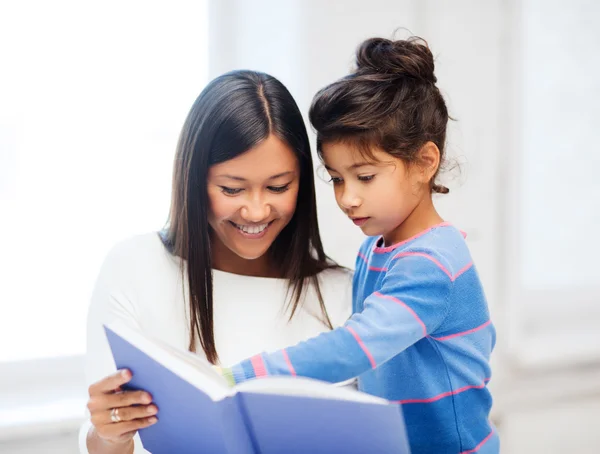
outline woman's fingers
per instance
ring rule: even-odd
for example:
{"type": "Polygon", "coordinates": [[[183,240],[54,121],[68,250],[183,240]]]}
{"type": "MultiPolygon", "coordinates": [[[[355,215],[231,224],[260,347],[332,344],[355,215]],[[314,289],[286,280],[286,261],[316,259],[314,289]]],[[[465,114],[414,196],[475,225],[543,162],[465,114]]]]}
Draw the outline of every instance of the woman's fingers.
{"type": "Polygon", "coordinates": [[[124,369],[101,380],[93,384],[89,388],[89,395],[91,396],[96,394],[107,393],[111,393],[117,390],[119,390],[122,385],[130,381],[132,376],[130,370],[124,369]]]}
{"type": "Polygon", "coordinates": [[[152,397],[149,393],[142,391],[121,391],[122,386],[131,380],[132,374],[127,370],[122,370],[95,383],[89,387],[90,398],[88,402],[88,407],[91,421],[98,435],[103,439],[121,443],[131,438],[137,430],[147,427],[157,422],[156,414],[158,410],[152,403],[152,397]]]}
{"type": "Polygon", "coordinates": [[[118,440],[125,436],[132,436],[137,430],[151,426],[157,422],[156,416],[150,416],[150,417],[134,419],[130,421],[100,425],[95,426],[97,434],[101,437],[110,440],[118,440]]]}
{"type": "Polygon", "coordinates": [[[109,394],[92,395],[88,402],[88,408],[90,412],[115,408],[128,407],[134,405],[147,405],[152,402],[152,398],[149,393],[142,391],[126,391],[124,392],[120,392],[109,394]]]}
{"type": "Polygon", "coordinates": [[[112,419],[112,409],[94,413],[91,418],[92,423],[96,426],[101,425],[112,424],[117,425],[121,422],[125,422],[132,421],[139,418],[141,420],[149,418],[155,415],[159,411],[155,405],[145,405],[143,406],[133,406],[117,408],[115,414],[118,418],[119,422],[115,423],[112,419]]]}

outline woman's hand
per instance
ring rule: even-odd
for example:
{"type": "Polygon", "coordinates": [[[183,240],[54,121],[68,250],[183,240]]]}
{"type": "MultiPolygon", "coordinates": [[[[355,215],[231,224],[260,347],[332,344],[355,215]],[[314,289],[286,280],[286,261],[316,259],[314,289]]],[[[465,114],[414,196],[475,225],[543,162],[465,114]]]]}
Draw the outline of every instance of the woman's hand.
{"type": "Polygon", "coordinates": [[[152,403],[152,396],[143,391],[122,391],[121,386],[131,380],[132,374],[127,370],[122,370],[97,382],[89,387],[89,400],[87,406],[91,415],[91,420],[97,436],[101,441],[114,445],[129,445],[138,429],[147,427],[157,422],[156,414],[158,410],[152,403]]]}

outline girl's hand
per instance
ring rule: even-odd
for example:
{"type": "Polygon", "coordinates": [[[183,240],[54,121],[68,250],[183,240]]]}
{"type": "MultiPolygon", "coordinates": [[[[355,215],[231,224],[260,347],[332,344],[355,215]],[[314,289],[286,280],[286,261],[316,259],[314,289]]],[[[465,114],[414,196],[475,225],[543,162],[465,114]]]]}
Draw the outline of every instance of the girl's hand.
{"type": "Polygon", "coordinates": [[[224,377],[228,384],[232,387],[236,385],[235,380],[232,373],[231,368],[225,368],[220,366],[214,365],[212,367],[215,372],[216,372],[223,377],[224,377]]]}

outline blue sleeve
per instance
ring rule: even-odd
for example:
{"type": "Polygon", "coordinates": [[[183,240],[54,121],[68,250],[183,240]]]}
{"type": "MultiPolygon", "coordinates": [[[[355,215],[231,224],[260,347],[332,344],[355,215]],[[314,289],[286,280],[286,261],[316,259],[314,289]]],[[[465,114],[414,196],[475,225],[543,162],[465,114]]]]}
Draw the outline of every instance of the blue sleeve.
{"type": "Polygon", "coordinates": [[[336,383],[355,377],[384,363],[432,332],[442,323],[448,312],[448,299],[453,283],[437,263],[418,254],[397,259],[386,273],[380,290],[367,297],[363,312],[354,314],[343,326],[288,348],[270,353],[262,353],[223,371],[231,380],[237,383],[252,378],[268,375],[297,375],[336,383]]]}

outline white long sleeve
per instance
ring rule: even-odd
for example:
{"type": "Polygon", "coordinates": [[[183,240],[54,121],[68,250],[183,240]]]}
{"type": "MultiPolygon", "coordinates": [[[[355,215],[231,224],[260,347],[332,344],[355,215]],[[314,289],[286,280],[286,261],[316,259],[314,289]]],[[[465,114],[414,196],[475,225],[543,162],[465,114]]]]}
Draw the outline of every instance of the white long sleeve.
{"type": "MultiPolygon", "coordinates": [[[[119,319],[177,348],[187,349],[189,340],[188,311],[179,266],[179,260],[167,252],[156,233],[150,233],[132,238],[116,245],[109,253],[102,266],[92,295],[87,322],[86,380],[89,385],[117,371],[103,329],[103,325],[119,319]]],[[[306,291],[303,304],[290,323],[287,308],[287,281],[282,279],[260,278],[236,275],[213,270],[215,343],[222,364],[232,364],[261,351],[276,350],[296,343],[328,330],[318,318],[320,311],[315,289],[311,286],[306,291]]],[[[352,275],[348,270],[329,270],[320,274],[319,278],[322,294],[333,326],[341,326],[350,316],[352,275]]],[[[80,432],[80,453],[87,454],[86,435],[92,423],[85,421],[80,432]]],[[[145,453],[138,435],[135,436],[135,454],[145,453]]]]}

